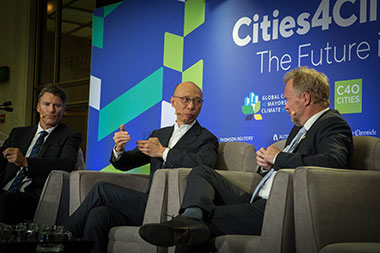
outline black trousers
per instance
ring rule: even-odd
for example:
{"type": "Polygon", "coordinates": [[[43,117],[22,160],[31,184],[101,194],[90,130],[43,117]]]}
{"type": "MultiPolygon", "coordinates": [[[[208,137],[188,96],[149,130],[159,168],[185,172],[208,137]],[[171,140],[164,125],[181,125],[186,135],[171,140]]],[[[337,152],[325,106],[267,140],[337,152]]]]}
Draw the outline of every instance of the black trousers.
{"type": "Polygon", "coordinates": [[[189,207],[199,207],[204,211],[206,224],[208,225],[213,236],[232,234],[260,235],[263,221],[266,202],[266,199],[258,199],[249,204],[251,195],[229,181],[224,177],[211,168],[204,166],[194,167],[190,173],[187,180],[187,186],[185,192],[183,201],[180,212],[189,207]]]}
{"type": "Polygon", "coordinates": [[[27,194],[22,192],[8,193],[7,191],[1,190],[0,193],[0,222],[10,224],[15,224],[19,222],[29,221],[33,220],[34,215],[38,204],[38,200],[27,194]]]}
{"type": "Polygon", "coordinates": [[[126,225],[138,226],[142,224],[147,200],[147,194],[109,183],[100,182],[100,183],[95,184],[80,206],[62,225],[72,233],[74,237],[95,241],[94,250],[101,251],[106,251],[108,242],[108,233],[112,227],[126,225]]]}

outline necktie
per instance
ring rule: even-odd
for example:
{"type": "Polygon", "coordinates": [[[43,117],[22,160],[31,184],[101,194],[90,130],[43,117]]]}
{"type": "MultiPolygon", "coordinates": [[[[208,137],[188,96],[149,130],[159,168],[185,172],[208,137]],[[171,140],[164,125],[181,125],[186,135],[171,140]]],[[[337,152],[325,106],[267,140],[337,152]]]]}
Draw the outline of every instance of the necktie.
{"type": "Polygon", "coordinates": [[[283,152],[291,152],[295,149],[296,145],[299,141],[302,136],[307,132],[306,128],[302,127],[298,132],[296,136],[295,136],[290,144],[283,149],[283,152]]]}
{"type": "MultiPolygon", "coordinates": [[[[289,145],[284,148],[282,152],[291,152],[295,149],[296,145],[299,141],[302,136],[306,133],[306,128],[302,127],[298,132],[289,145]]],[[[262,178],[260,182],[255,189],[253,193],[251,198],[250,203],[252,203],[259,191],[270,177],[273,173],[275,171],[274,168],[271,168],[267,174],[262,178]]]]}
{"type": "MultiPolygon", "coordinates": [[[[24,178],[26,177],[25,172],[25,168],[22,168],[15,178],[7,192],[14,193],[17,191],[21,184],[24,178]]],[[[40,150],[44,141],[44,137],[49,133],[45,131],[41,131],[40,134],[40,135],[37,140],[33,147],[31,152],[29,156],[30,158],[34,158],[37,157],[40,150]]]]}

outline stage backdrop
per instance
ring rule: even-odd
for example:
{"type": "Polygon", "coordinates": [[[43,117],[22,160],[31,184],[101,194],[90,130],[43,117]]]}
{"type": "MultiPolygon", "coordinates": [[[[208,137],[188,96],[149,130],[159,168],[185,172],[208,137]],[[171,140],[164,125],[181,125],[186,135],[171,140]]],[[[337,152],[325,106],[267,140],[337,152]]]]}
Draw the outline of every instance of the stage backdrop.
{"type": "Polygon", "coordinates": [[[282,79],[287,71],[300,66],[308,66],[323,72],[329,77],[331,93],[330,97],[331,107],[339,110],[350,125],[354,135],[367,135],[380,137],[380,107],[378,103],[380,96],[380,33],[379,10],[380,4],[378,0],[318,0],[314,1],[292,0],[271,0],[267,1],[251,0],[190,0],[186,1],[166,0],[127,0],[95,10],[93,16],[92,58],[87,153],[87,170],[114,171],[109,161],[113,145],[113,135],[124,123],[132,138],[126,149],[134,148],[137,140],[147,138],[152,130],[175,123],[175,116],[169,100],[175,86],[182,81],[192,80],[203,89],[204,103],[198,121],[215,134],[221,142],[239,141],[251,143],[258,148],[286,138],[292,126],[289,116],[285,110],[284,87],[282,79]]]}

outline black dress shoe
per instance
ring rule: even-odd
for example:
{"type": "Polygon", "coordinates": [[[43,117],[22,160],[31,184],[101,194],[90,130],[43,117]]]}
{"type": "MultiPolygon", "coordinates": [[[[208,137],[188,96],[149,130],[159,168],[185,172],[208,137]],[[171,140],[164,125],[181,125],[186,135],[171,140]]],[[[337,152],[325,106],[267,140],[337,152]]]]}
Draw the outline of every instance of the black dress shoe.
{"type": "Polygon", "coordinates": [[[144,224],[139,230],[139,235],[146,241],[154,245],[164,247],[168,247],[180,244],[197,245],[206,242],[210,236],[210,232],[208,227],[202,220],[189,218],[179,215],[167,222],[161,223],[144,224]]]}

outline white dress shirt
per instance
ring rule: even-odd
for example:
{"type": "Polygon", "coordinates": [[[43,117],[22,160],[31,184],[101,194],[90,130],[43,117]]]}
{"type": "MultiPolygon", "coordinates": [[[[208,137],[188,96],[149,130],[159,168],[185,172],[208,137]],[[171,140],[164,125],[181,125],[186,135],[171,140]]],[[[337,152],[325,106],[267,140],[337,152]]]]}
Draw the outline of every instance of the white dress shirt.
{"type": "MultiPolygon", "coordinates": [[[[44,142],[46,141],[48,137],[51,133],[57,126],[52,127],[46,130],[43,129],[39,122],[37,130],[34,136],[26,153],[25,157],[29,157],[34,145],[39,137],[41,132],[45,130],[48,134],[44,137],[44,142]]],[[[22,185],[20,189],[21,192],[25,192],[24,191],[27,186],[31,184],[31,178],[27,177],[26,176],[23,180],[22,185]]],[[[16,177],[23,167],[20,167],[14,178],[3,187],[3,190],[7,191],[10,187],[16,177]]]]}
{"type": "MultiPolygon", "coordinates": [[[[186,133],[196,122],[196,120],[189,124],[184,124],[180,126],[178,126],[177,122],[175,123],[173,132],[169,141],[168,145],[163,153],[163,157],[164,162],[166,162],[168,153],[170,150],[170,149],[174,147],[177,143],[186,133]]],[[[115,160],[116,161],[117,161],[125,151],[117,152],[114,147],[113,152],[113,153],[115,160]]]]}
{"type": "MultiPolygon", "coordinates": [[[[265,183],[258,193],[258,196],[264,199],[268,199],[272,186],[274,177],[277,172],[278,171],[274,171],[270,177],[265,183]]],[[[330,108],[325,108],[325,109],[315,114],[307,120],[303,127],[308,131],[320,116],[330,108]]],[[[303,135],[298,142],[299,142],[303,139],[303,135]]],[[[274,163],[275,161],[275,160],[277,156],[274,159],[274,163]]]]}

